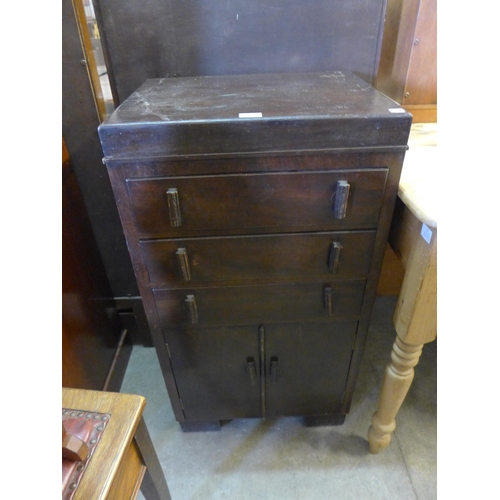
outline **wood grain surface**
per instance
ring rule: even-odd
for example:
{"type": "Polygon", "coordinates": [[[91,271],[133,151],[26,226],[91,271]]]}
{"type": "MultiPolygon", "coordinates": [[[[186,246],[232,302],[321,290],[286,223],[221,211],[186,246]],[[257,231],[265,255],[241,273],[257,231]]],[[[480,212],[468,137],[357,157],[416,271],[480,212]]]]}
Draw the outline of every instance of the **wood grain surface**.
{"type": "Polygon", "coordinates": [[[96,500],[107,499],[114,480],[118,473],[122,461],[126,458],[146,403],[145,398],[141,396],[63,388],[62,393],[62,407],[68,409],[82,410],[87,412],[110,413],[111,417],[84,474],[83,479],[76,490],[73,500],[96,500]]]}

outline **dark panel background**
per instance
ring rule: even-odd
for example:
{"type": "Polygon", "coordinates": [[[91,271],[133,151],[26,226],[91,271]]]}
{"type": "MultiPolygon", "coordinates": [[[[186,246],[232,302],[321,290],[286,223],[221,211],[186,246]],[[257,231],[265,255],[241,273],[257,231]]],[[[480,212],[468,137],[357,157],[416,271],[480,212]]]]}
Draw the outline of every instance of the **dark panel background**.
{"type": "Polygon", "coordinates": [[[139,295],[125,241],[114,197],[106,168],[102,162],[103,154],[97,131],[99,121],[86,67],[81,62],[84,58],[71,0],[63,0],[62,5],[63,22],[62,30],[62,132],[71,160],[72,167],[76,175],[92,227],[106,270],[113,293],[118,296],[139,295]]]}
{"type": "Polygon", "coordinates": [[[372,84],[378,65],[386,0],[257,0],[93,0],[101,15],[102,30],[105,36],[119,101],[121,102],[147,79],[170,76],[191,76],[283,72],[350,70],[372,84]]]}
{"type": "MultiPolygon", "coordinates": [[[[84,58],[71,0],[63,0],[62,5],[62,134],[65,140],[71,162],[84,202],[81,207],[82,217],[88,217],[110,287],[109,298],[114,298],[124,325],[133,340],[147,345],[151,344],[150,336],[120,221],[114,197],[105,165],[102,162],[103,154],[97,131],[99,120],[90,84],[86,66],[81,63],[84,58]]],[[[81,244],[86,246],[86,239],[82,237],[81,244]]]]}
{"type": "Polygon", "coordinates": [[[117,353],[121,336],[122,326],[115,303],[112,299],[108,281],[86,212],[81,194],[69,161],[64,161],[63,165],[62,202],[62,386],[68,387],[97,390],[119,391],[124,376],[131,350],[128,338],[117,353]]]}
{"type": "MultiPolygon", "coordinates": [[[[386,0],[156,0],[93,0],[103,42],[109,75],[117,104],[127,97],[147,79],[158,77],[253,73],[350,70],[372,84],[378,65],[386,0]]],[[[114,298],[130,331],[137,328],[144,342],[150,342],[143,310],[108,176],[102,161],[103,154],[97,132],[99,122],[86,69],[81,63],[83,55],[71,1],[62,0],[62,43],[63,55],[62,78],[62,130],[114,298]]]]}

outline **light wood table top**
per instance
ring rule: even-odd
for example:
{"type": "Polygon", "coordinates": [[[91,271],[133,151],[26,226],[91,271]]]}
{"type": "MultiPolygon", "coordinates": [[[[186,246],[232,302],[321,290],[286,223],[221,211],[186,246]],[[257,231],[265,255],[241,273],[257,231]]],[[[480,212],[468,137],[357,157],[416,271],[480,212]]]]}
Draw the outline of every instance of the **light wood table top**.
{"type": "Polygon", "coordinates": [[[72,500],[102,500],[135,498],[140,487],[145,497],[152,500],[170,500],[168,488],[142,417],[146,401],[143,396],[97,391],[62,388],[62,409],[79,410],[85,418],[94,414],[106,414],[106,426],[90,458],[85,463],[85,470],[72,496],[72,500]]]}
{"type": "Polygon", "coordinates": [[[436,181],[438,165],[437,123],[419,123],[412,125],[408,143],[410,148],[406,153],[399,185],[398,196],[403,202],[420,221],[433,228],[437,228],[439,191],[439,187],[436,181]]]}

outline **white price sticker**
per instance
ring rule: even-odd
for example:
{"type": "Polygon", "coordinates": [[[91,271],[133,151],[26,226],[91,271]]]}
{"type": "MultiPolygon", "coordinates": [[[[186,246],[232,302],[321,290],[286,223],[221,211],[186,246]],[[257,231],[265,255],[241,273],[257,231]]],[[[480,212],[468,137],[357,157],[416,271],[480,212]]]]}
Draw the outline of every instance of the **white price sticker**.
{"type": "Polygon", "coordinates": [[[262,118],[262,112],[249,112],[247,113],[239,113],[239,118],[262,118]]]}
{"type": "Polygon", "coordinates": [[[425,241],[429,244],[430,244],[432,237],[432,232],[430,228],[425,224],[422,224],[421,233],[421,235],[425,241]]]}

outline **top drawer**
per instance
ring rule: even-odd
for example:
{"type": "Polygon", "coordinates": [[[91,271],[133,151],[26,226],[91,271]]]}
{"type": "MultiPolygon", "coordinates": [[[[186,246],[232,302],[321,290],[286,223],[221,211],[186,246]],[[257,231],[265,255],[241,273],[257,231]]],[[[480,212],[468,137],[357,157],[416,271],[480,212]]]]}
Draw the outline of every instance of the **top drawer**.
{"type": "Polygon", "coordinates": [[[317,172],[222,175],[187,177],[175,177],[148,179],[128,179],[127,184],[137,230],[140,238],[227,232],[259,232],[274,231],[278,228],[296,230],[321,230],[349,228],[374,228],[377,224],[387,176],[387,168],[376,169],[317,172]]]}

